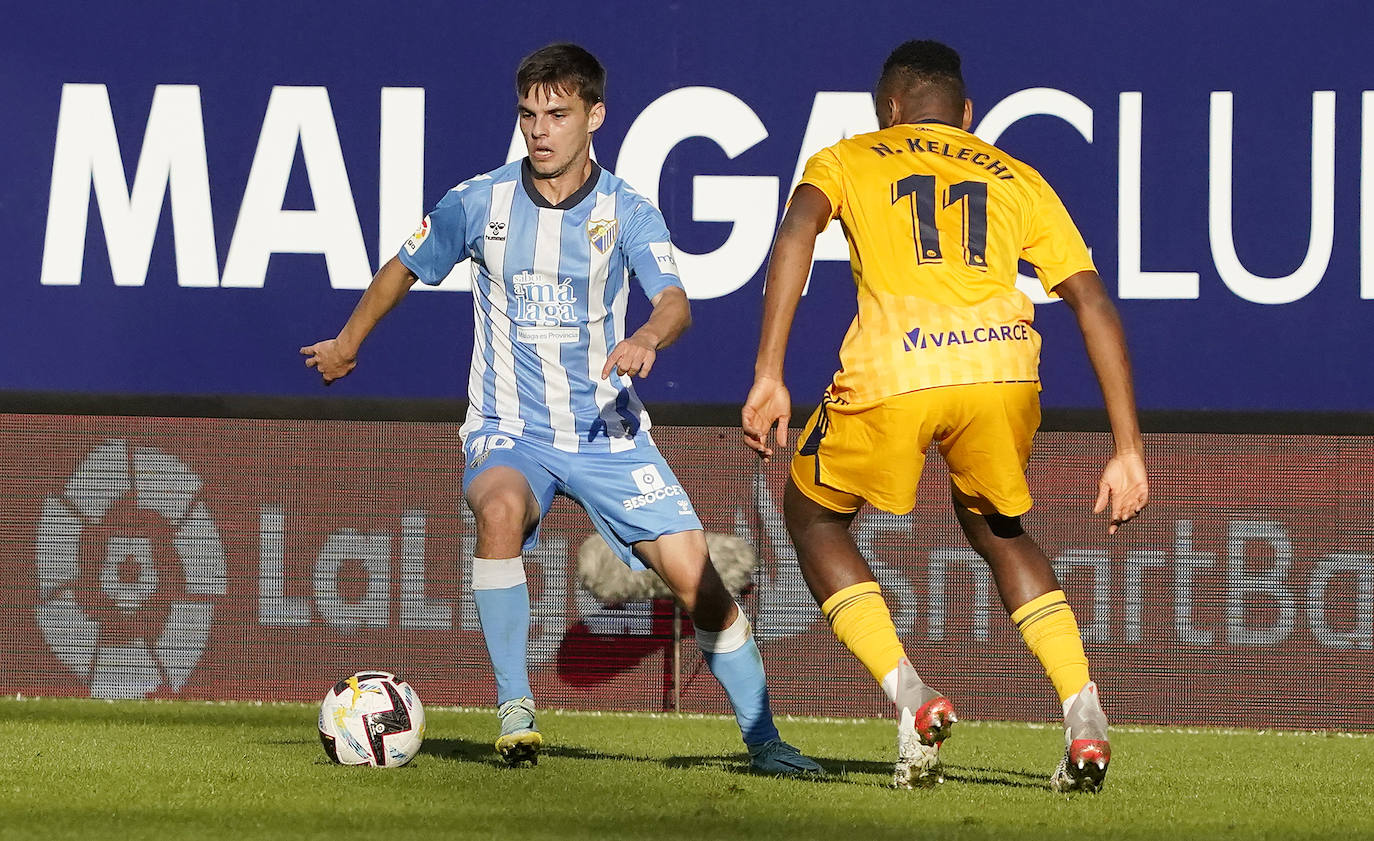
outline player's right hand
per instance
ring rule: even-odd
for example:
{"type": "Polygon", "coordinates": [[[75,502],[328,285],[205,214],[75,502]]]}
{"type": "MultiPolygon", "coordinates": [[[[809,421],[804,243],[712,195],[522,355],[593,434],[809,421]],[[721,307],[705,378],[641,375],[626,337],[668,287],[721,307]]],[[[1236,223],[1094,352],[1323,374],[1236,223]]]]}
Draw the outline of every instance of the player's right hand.
{"type": "Polygon", "coordinates": [[[306,356],[305,366],[314,368],[321,374],[324,384],[328,385],[348,374],[356,366],[357,354],[356,349],[351,351],[339,343],[337,339],[330,339],[300,348],[300,353],[306,356]]]}
{"type": "Polygon", "coordinates": [[[757,453],[765,462],[770,461],[774,451],[768,444],[768,434],[771,429],[774,433],[774,439],[779,447],[786,447],[791,410],[790,394],[781,380],[769,377],[759,377],[753,385],[742,410],[742,426],[746,444],[757,453]]]}

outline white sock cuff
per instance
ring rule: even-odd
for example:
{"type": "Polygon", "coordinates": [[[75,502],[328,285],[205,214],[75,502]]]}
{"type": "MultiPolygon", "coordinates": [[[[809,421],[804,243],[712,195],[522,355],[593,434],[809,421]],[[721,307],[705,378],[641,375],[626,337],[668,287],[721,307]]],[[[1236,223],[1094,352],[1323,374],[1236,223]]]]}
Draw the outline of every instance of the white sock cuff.
{"type": "Polygon", "coordinates": [[[695,633],[698,646],[703,652],[718,653],[727,653],[737,650],[742,647],[749,641],[751,633],[751,626],[744,613],[737,605],[737,617],[729,626],[722,630],[714,632],[697,629],[695,633]]]}
{"type": "Polygon", "coordinates": [[[1062,707],[1065,718],[1067,718],[1069,711],[1084,691],[1093,693],[1095,695],[1097,691],[1096,684],[1090,680],[1078,691],[1062,701],[1062,707]]]}
{"type": "Polygon", "coordinates": [[[488,559],[473,556],[472,561],[472,587],[473,591],[506,589],[527,583],[523,564],[523,555],[505,559],[488,559]]]}
{"type": "Polygon", "coordinates": [[[899,686],[900,666],[893,669],[879,682],[882,690],[889,700],[895,703],[899,686]]]}

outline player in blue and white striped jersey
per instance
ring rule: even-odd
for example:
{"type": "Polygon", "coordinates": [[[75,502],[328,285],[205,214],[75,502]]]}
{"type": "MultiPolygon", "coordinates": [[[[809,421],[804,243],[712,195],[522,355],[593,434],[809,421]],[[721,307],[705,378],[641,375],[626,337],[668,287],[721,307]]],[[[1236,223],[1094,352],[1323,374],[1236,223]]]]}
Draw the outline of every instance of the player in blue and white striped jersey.
{"type": "Polygon", "coordinates": [[[442,199],[403,248],[398,259],[426,284],[439,284],[457,262],[472,257],[475,332],[466,433],[493,422],[500,432],[542,441],[566,452],[618,452],[648,445],[648,418],[628,376],[607,369],[613,348],[625,340],[624,319],[632,274],[651,300],[671,289],[673,298],[682,290],[668,233],[660,212],[621,180],[589,160],[591,174],[573,194],[555,204],[538,191],[536,169],[524,159],[461,183],[442,199]]]}
{"type": "Polygon", "coordinates": [[[530,611],[522,554],[536,543],[540,522],[559,492],[581,503],[598,531],[626,564],[655,569],[691,615],[703,657],[730,699],[755,771],[773,774],[821,773],[820,766],[780,739],[770,711],[761,658],[748,622],[709,562],[704,531],[689,500],[649,436],[649,421],[630,379],[649,375],[659,350],[673,342],[690,323],[690,308],[678,274],[666,225],[658,209],[590,159],[591,138],[604,119],[604,69],[589,52],[572,44],[554,44],[527,56],[517,71],[518,114],[529,157],[463,182],[445,195],[395,257],[379,271],[337,338],[301,349],[327,384],[353,370],[361,341],[417,280],[436,285],[463,258],[472,261],[475,336],[468,386],[470,409],[462,429],[466,458],[463,492],[476,521],[477,543],[471,576],[474,595],[496,678],[501,732],[495,745],[509,763],[535,762],[543,740],[536,726],[526,656],[530,611]],[[627,337],[624,322],[632,277],[654,304],[647,322],[627,337]]]}

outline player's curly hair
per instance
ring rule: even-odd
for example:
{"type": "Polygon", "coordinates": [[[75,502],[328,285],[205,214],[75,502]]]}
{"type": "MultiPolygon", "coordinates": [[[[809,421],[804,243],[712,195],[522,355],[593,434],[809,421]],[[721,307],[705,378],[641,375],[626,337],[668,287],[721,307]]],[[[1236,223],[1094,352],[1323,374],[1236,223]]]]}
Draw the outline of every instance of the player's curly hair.
{"type": "Polygon", "coordinates": [[[606,72],[603,66],[589,51],[578,45],[564,42],[548,45],[530,54],[521,61],[516,73],[516,90],[518,97],[523,98],[536,87],[566,95],[578,95],[588,107],[604,100],[606,72]]]}
{"type": "Polygon", "coordinates": [[[880,95],[925,89],[922,93],[938,93],[952,105],[962,109],[966,91],[961,69],[961,59],[957,51],[942,43],[931,40],[910,40],[896,47],[884,62],[877,87],[880,95]]]}

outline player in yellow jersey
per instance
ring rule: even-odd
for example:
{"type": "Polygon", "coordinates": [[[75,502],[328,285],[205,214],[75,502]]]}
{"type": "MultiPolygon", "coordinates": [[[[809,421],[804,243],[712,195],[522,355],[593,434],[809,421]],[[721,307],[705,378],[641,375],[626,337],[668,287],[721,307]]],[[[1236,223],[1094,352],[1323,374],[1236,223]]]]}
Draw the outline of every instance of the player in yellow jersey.
{"type": "Polygon", "coordinates": [[[1108,532],[1136,516],[1148,501],[1148,483],[1123,330],[1081,238],[1060,199],[1035,170],[968,132],[972,119],[957,52],[935,41],[908,41],[886,60],[875,95],[880,130],[841,141],[810,158],[782,221],[769,262],[756,378],[742,412],[746,442],[768,460],[773,454],[767,432],[783,447],[792,404],[783,380],[783,362],[793,317],[809,272],[816,236],[835,218],[842,222],[849,244],[859,310],[840,347],[840,369],[799,438],[784,499],[784,516],[808,585],[837,637],[862,661],[898,708],[897,787],[942,780],[938,749],[957,719],[951,701],[923,683],[905,654],[875,579],[848,531],[852,519],[865,502],[898,514],[912,510],[926,447],[935,441],[949,468],[955,513],[971,545],[990,565],[1002,602],[1056,689],[1065,713],[1066,751],[1050,782],[1057,791],[1100,789],[1110,759],[1107,726],[1074,617],[1047,557],[1019,523],[1032,504],[1024,473],[1039,420],[1038,337],[1031,300],[1015,288],[1019,259],[1034,264],[1044,287],[1073,309],[1103,393],[1116,448],[1101,477],[1094,512],[1108,511],[1108,532]]]}

